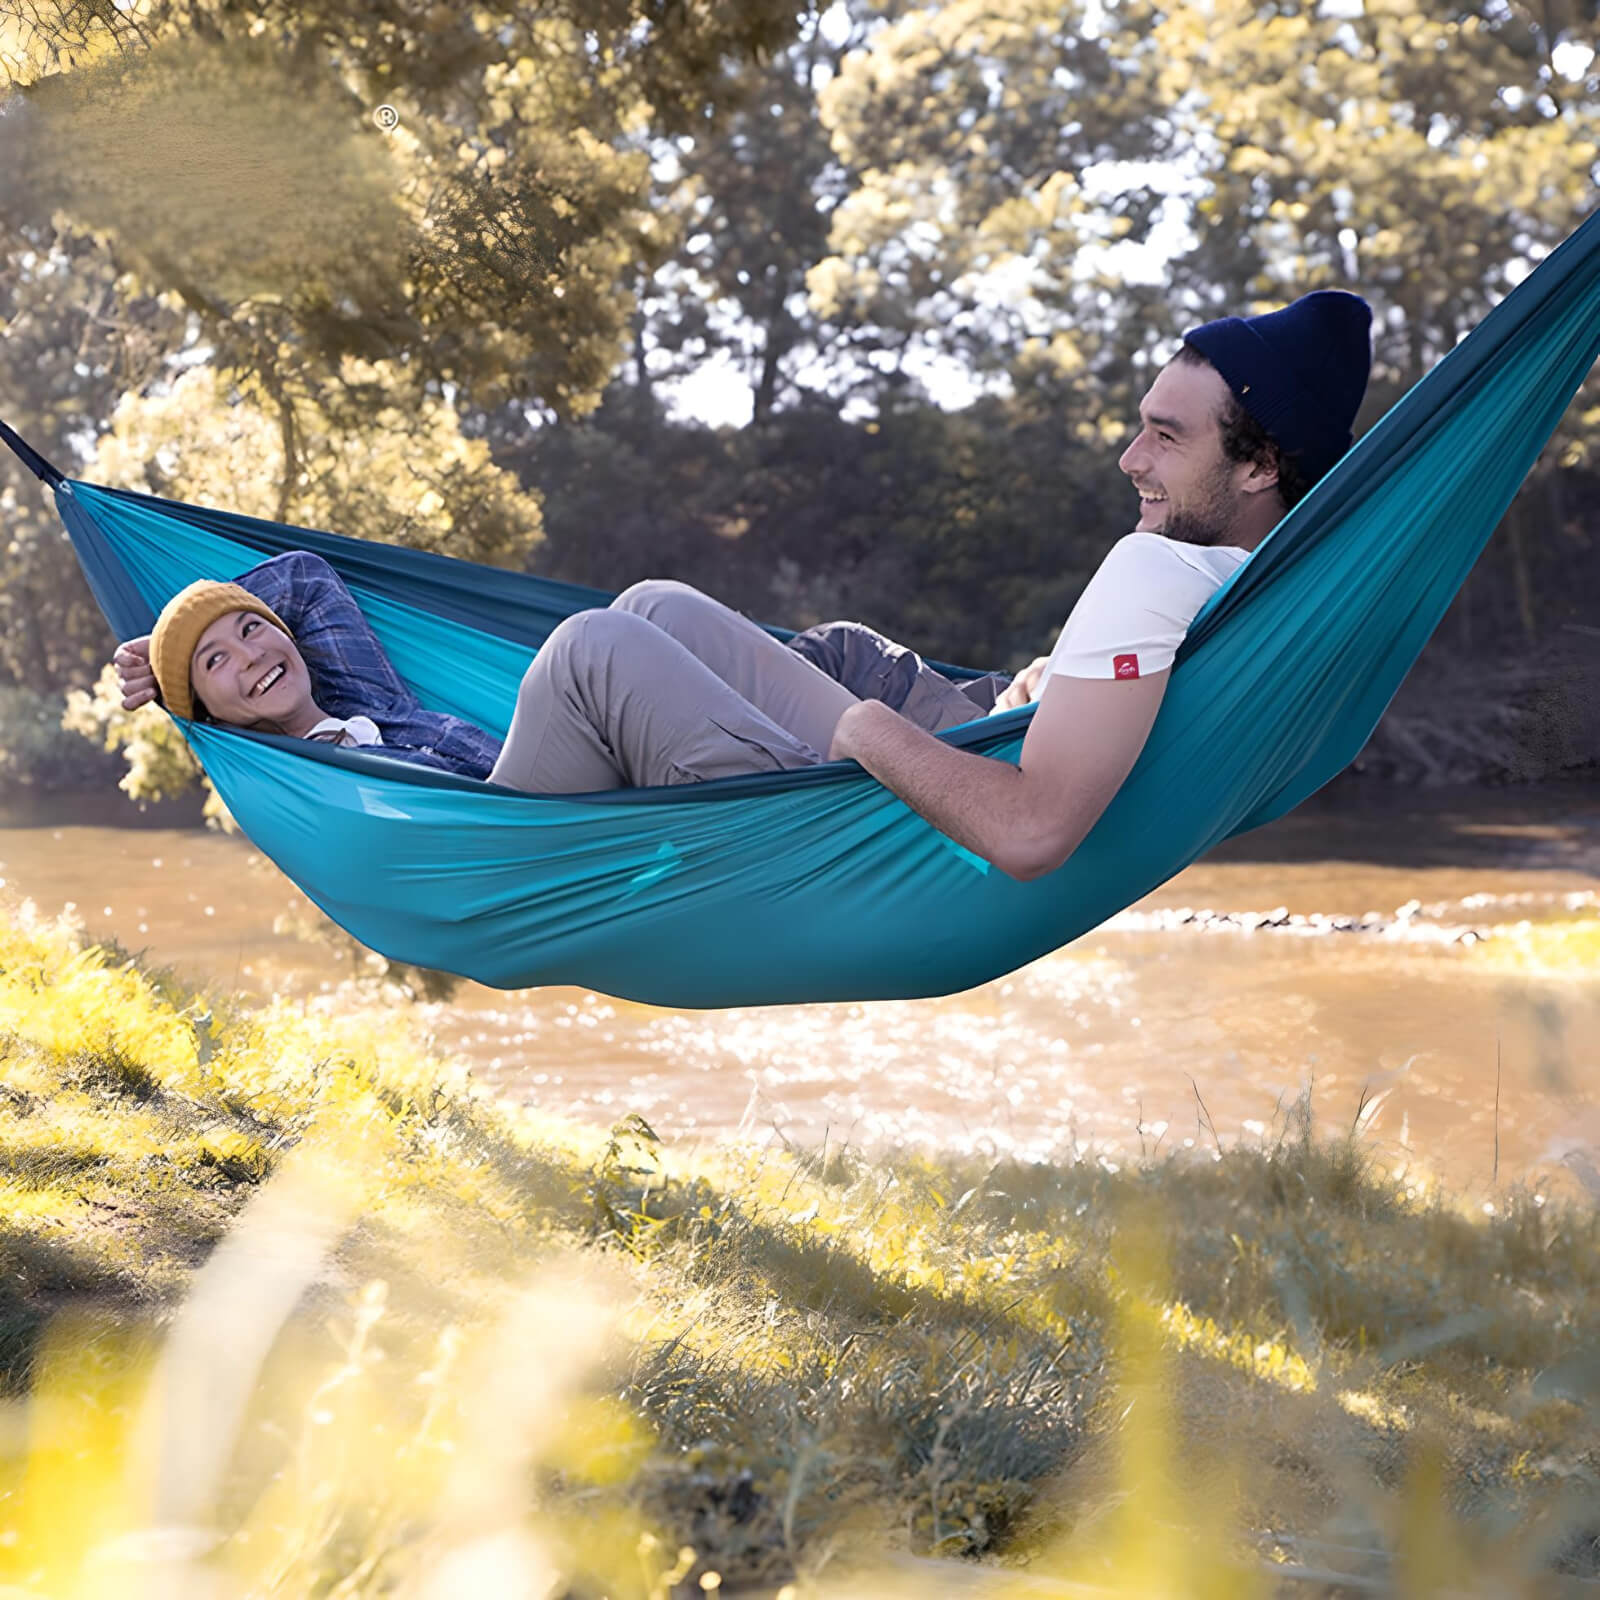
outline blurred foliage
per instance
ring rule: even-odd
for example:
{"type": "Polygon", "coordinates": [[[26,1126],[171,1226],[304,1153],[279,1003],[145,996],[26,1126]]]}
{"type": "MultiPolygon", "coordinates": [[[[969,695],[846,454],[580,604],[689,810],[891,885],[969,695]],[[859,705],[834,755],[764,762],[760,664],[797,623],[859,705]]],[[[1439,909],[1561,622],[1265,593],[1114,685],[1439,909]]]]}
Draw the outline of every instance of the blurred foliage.
{"type": "Polygon", "coordinates": [[[116,780],[123,765],[107,749],[95,750],[63,724],[64,701],[58,693],[42,693],[19,685],[0,686],[0,728],[4,728],[4,740],[0,744],[0,794],[82,791],[106,785],[116,780]]]}
{"type": "Polygon", "coordinates": [[[649,572],[696,583],[750,614],[798,628],[841,616],[859,617],[939,659],[1020,666],[1048,644],[1103,552],[1074,531],[1100,521],[1106,502],[1127,492],[1108,452],[1071,448],[1048,419],[1022,420],[993,400],[956,413],[925,405],[894,409],[864,427],[845,422],[825,406],[809,404],[779,411],[763,426],[730,433],[641,422],[626,393],[618,391],[589,425],[541,430],[526,446],[524,471],[545,491],[546,541],[542,565],[555,576],[605,587],[648,552],[649,572]]]}
{"type": "Polygon", "coordinates": [[[1163,97],[1191,126],[1188,141],[1206,153],[1193,248],[1174,264],[1174,278],[1213,314],[1278,303],[1294,294],[1334,284],[1365,292],[1383,311],[1375,325],[1377,386],[1367,412],[1373,416],[1452,348],[1534,263],[1570,233],[1594,207],[1600,137],[1600,62],[1582,57],[1593,44],[1593,6],[1566,0],[1543,4],[1413,4],[1408,0],[1366,0],[1357,8],[1292,4],[1264,9],[1240,0],[1225,0],[1206,12],[1175,6],[1157,31],[1163,97]],[[1578,51],[1569,73],[1557,64],[1561,47],[1578,51]]]}
{"type": "Polygon", "coordinates": [[[979,371],[1046,368],[1083,402],[1130,404],[1123,337],[1144,342],[1169,330],[1145,324],[1139,297],[1114,278],[1078,270],[1094,248],[1146,233],[1161,199],[1148,185],[1148,165],[1112,188],[1085,185],[1090,169],[1185,158],[1157,97],[1156,60],[1149,37],[1158,13],[1140,0],[1107,11],[1072,0],[948,0],[942,4],[896,6],[818,94],[818,108],[836,155],[851,175],[848,190],[831,214],[830,251],[807,276],[815,310],[874,332],[883,352],[880,369],[905,377],[907,357],[931,352],[979,371]]]}
{"type": "Polygon", "coordinates": [[[346,356],[313,397],[297,405],[291,461],[284,429],[248,378],[231,392],[214,366],[185,370],[161,395],[125,395],[111,414],[84,474],[98,482],[303,525],[367,530],[397,542],[503,564],[519,558],[539,541],[539,503],[491,460],[484,441],[463,437],[454,407],[416,388],[407,366],[346,356]],[[279,487],[291,473],[294,481],[286,494],[279,487]]]}
{"type": "MultiPolygon", "coordinates": [[[[61,727],[96,743],[106,752],[121,752],[126,766],[118,785],[130,798],[142,802],[169,799],[188,790],[203,774],[177,724],[152,703],[131,712],[125,711],[115,669],[107,664],[90,690],[69,691],[61,727]]],[[[207,782],[205,812],[208,823],[231,831],[235,826],[220,796],[207,782]]]]}
{"type": "Polygon", "coordinates": [[[691,374],[708,359],[723,358],[750,386],[752,417],[758,425],[814,388],[839,331],[806,303],[806,273],[826,250],[829,212],[845,191],[846,174],[832,156],[827,132],[817,113],[815,85],[833,74],[861,33],[859,26],[830,42],[813,23],[795,46],[769,64],[745,63],[727,117],[711,135],[675,141],[658,164],[658,204],[676,217],[676,248],[652,278],[641,284],[630,378],[650,415],[656,382],[691,374]],[[799,379],[809,369],[810,385],[799,379]]]}
{"type": "MultiPolygon", "coordinates": [[[[92,447],[93,436],[125,393],[137,393],[160,379],[166,359],[181,341],[182,318],[173,308],[145,295],[87,235],[57,234],[43,251],[15,233],[8,208],[0,208],[0,415],[65,470],[80,464],[92,447]]],[[[0,462],[0,521],[5,541],[0,550],[0,677],[14,682],[59,688],[86,683],[108,656],[112,642],[49,498],[9,451],[0,462]]]]}
{"type": "MultiPolygon", "coordinates": [[[[546,6],[248,6],[148,0],[123,8],[45,2],[0,12],[0,63],[14,89],[0,116],[0,386],[7,418],[67,470],[96,470],[94,444],[126,395],[113,471],[127,484],[257,506],[278,520],[310,519],[359,536],[451,545],[456,553],[517,565],[538,545],[538,497],[501,475],[459,420],[504,404],[571,416],[591,406],[621,353],[634,277],[660,259],[663,227],[648,203],[649,133],[703,127],[718,108],[724,59],[766,51],[793,34],[794,16],[775,0],[713,8],[579,1],[546,6]],[[163,393],[179,368],[203,362],[209,375],[180,397],[163,393]],[[387,132],[373,118],[381,103],[399,116],[387,132]]],[[[79,682],[106,644],[64,546],[8,464],[6,503],[30,506],[4,579],[7,628],[0,669],[21,679],[25,632],[49,626],[52,682],[79,682]]]]}

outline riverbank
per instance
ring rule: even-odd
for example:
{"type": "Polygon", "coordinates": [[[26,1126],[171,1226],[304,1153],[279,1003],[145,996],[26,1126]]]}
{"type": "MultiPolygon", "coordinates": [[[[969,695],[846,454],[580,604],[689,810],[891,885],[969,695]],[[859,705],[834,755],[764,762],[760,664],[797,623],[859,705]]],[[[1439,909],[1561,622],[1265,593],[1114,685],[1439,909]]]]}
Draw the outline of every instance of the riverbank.
{"type": "Polygon", "coordinates": [[[1600,1342],[1600,1222],[1576,1201],[1509,1189],[1465,1208],[1356,1142],[1323,1140],[1294,1112],[1258,1141],[1140,1163],[1033,1164],[662,1143],[637,1119],[598,1131],[508,1107],[415,1043],[392,1012],[325,1018],[283,1002],[251,1012],[184,990],[48,921],[0,926],[0,1038],[3,1042],[0,1381],[29,1411],[1,1436],[0,1578],[48,1594],[392,1593],[659,1596],[774,1589],[888,1595],[892,1580],[850,1578],[894,1553],[957,1563],[917,1572],[907,1593],[954,1594],[973,1561],[1027,1573],[1008,1592],[1229,1593],[1320,1592],[1310,1573],[1338,1571],[1370,1593],[1508,1593],[1537,1574],[1600,1578],[1593,1351],[1600,1342]]]}
{"type": "Polygon", "coordinates": [[[1600,1149],[1587,1041],[1600,1035],[1600,990],[1590,980],[1600,943],[1600,825],[1589,789],[1579,784],[1545,790],[1434,794],[1427,805],[1331,813],[1314,801],[1269,826],[1228,842],[1073,945],[968,993],[917,1002],[796,1006],[699,1013],[627,1005],[574,987],[502,992],[463,982],[446,996],[413,1000],[376,957],[296,936],[318,920],[302,896],[240,838],[202,830],[95,827],[60,819],[0,830],[0,878],[51,914],[70,907],[93,938],[116,938],[149,962],[247,999],[300,998],[335,1013],[384,997],[507,1097],[591,1124],[637,1109],[670,1138],[729,1136],[752,1125],[806,1147],[843,1138],[872,1149],[913,1146],[1065,1161],[1087,1149],[1136,1157],[1146,1136],[1196,1139],[1196,1084],[1225,1142],[1258,1134],[1277,1108],[1310,1090],[1319,1122],[1344,1128],[1369,1099],[1367,1129],[1393,1161],[1408,1153],[1460,1193],[1472,1194],[1493,1172],[1536,1185],[1577,1146],[1600,1149]]]}

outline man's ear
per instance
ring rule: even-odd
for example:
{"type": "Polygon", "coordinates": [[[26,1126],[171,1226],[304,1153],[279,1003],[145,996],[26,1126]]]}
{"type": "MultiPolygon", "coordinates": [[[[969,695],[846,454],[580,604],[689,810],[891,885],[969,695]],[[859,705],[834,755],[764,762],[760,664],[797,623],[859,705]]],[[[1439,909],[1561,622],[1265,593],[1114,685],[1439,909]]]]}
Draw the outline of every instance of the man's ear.
{"type": "Polygon", "coordinates": [[[1262,458],[1246,463],[1240,463],[1241,468],[1247,468],[1238,481],[1241,492],[1252,493],[1272,491],[1278,488],[1280,476],[1279,459],[1275,451],[1262,458]]]}

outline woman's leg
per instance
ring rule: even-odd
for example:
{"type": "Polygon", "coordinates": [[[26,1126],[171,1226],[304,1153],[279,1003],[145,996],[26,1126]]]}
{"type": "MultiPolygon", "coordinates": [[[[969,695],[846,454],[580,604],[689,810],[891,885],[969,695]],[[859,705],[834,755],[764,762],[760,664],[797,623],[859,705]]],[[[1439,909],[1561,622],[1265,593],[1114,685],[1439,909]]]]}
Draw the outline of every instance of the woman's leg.
{"type": "Polygon", "coordinates": [[[671,580],[649,580],[634,585],[613,600],[610,610],[639,616],[671,636],[742,698],[805,745],[826,755],[835,726],[845,710],[861,698],[739,613],[690,586],[671,580]]]}
{"type": "Polygon", "coordinates": [[[840,620],[817,625],[798,634],[785,647],[801,655],[859,698],[880,700],[926,731],[934,733],[975,720],[988,712],[1001,689],[1010,681],[1008,675],[992,673],[978,679],[953,680],[931,666],[914,651],[855,621],[840,620]]]}
{"type": "Polygon", "coordinates": [[[490,780],[533,793],[583,793],[620,787],[677,784],[733,775],[814,765],[826,758],[826,744],[820,751],[775,722],[664,630],[623,608],[577,612],[554,630],[523,677],[510,729],[490,780]]]}

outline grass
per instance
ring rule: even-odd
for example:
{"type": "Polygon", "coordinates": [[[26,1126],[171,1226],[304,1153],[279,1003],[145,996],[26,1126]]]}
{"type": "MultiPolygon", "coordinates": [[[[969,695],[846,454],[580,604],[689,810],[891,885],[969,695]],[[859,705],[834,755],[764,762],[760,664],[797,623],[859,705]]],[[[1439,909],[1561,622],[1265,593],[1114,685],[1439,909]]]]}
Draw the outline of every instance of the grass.
{"type": "Polygon", "coordinates": [[[0,927],[0,1587],[46,1596],[560,1596],[588,1600],[732,1593],[1073,1595],[1558,1594],[1600,1581],[1600,1220],[1580,1200],[1497,1192],[1492,1215],[1381,1167],[1357,1139],[1322,1140],[1297,1108],[1264,1144],[1113,1169],[729,1148],[669,1150],[638,1117],[595,1131],[511,1110],[417,1047],[390,1012],[317,1019],[288,1004],[240,1012],[22,911],[0,927]]]}

